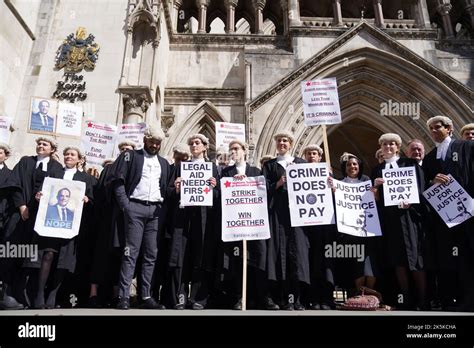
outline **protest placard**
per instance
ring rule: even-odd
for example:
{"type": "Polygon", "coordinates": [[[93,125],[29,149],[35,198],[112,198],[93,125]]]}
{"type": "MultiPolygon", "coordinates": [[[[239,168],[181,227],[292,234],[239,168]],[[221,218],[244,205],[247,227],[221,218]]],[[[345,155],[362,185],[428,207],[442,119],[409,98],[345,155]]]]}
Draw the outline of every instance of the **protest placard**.
{"type": "Polygon", "coordinates": [[[98,167],[101,167],[104,160],[113,156],[115,146],[117,126],[108,124],[89,121],[87,121],[84,133],[81,139],[81,149],[87,157],[88,164],[98,167]]]}
{"type": "Polygon", "coordinates": [[[331,189],[327,181],[329,173],[326,163],[303,164],[291,164],[286,169],[287,185],[288,191],[291,222],[292,227],[317,225],[334,224],[335,222],[332,193],[331,189]]]}
{"type": "Polygon", "coordinates": [[[449,182],[446,184],[437,184],[424,191],[423,195],[449,228],[451,228],[462,223],[470,218],[474,215],[474,201],[462,186],[449,174],[449,182]]]}
{"type": "Polygon", "coordinates": [[[216,138],[216,148],[225,147],[227,150],[229,144],[232,139],[237,139],[245,143],[246,142],[245,131],[245,124],[232,123],[222,122],[215,122],[216,138]]]}
{"type": "Polygon", "coordinates": [[[266,188],[266,179],[262,176],[256,177],[248,177],[241,180],[230,177],[221,178],[222,228],[222,240],[226,242],[230,241],[266,239],[270,238],[266,188]]]}
{"type": "Polygon", "coordinates": [[[143,141],[144,133],[147,127],[146,123],[132,123],[128,124],[122,124],[118,126],[117,143],[115,149],[117,157],[120,154],[117,146],[124,141],[133,141],[136,145],[136,149],[140,149],[143,148],[143,141]]]}
{"type": "Polygon", "coordinates": [[[82,106],[70,103],[63,102],[59,102],[58,105],[57,119],[56,132],[58,134],[81,137],[81,129],[83,112],[82,111],[82,106]]]}
{"type": "Polygon", "coordinates": [[[338,94],[336,78],[328,78],[310,81],[302,81],[301,84],[303,107],[305,122],[304,120],[306,126],[310,126],[332,124],[336,124],[341,123],[341,113],[338,94]]]}
{"type": "Polygon", "coordinates": [[[337,223],[338,230],[339,232],[361,237],[366,237],[379,236],[382,234],[374,195],[370,190],[372,186],[371,180],[359,183],[348,183],[336,180],[333,180],[335,188],[335,200],[337,223]]]}
{"type": "Polygon", "coordinates": [[[0,142],[4,143],[9,144],[11,131],[10,133],[10,128],[13,119],[9,117],[4,116],[0,116],[0,142]]]}
{"type": "Polygon", "coordinates": [[[382,177],[384,180],[383,188],[384,200],[384,206],[391,206],[400,205],[402,202],[406,204],[415,204],[419,203],[419,196],[417,180],[415,167],[411,166],[412,167],[406,167],[390,169],[382,169],[382,177]]]}
{"type": "Polygon", "coordinates": [[[213,176],[212,169],[212,162],[181,162],[181,191],[180,189],[181,197],[180,204],[183,206],[213,206],[213,189],[209,180],[213,176]]]}
{"type": "Polygon", "coordinates": [[[80,181],[65,180],[46,177],[43,183],[42,190],[42,194],[35,223],[34,229],[40,236],[70,239],[79,233],[83,207],[83,199],[85,195],[85,183],[80,181]]]}

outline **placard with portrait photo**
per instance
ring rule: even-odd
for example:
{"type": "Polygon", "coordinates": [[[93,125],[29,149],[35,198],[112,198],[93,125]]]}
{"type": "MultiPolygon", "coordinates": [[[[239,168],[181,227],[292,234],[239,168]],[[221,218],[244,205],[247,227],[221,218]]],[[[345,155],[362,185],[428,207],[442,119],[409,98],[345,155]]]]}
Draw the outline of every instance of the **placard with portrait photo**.
{"type": "Polygon", "coordinates": [[[28,126],[28,132],[32,133],[47,134],[55,133],[56,127],[57,105],[57,101],[50,99],[38,97],[32,97],[31,102],[30,118],[28,126]]]}
{"type": "Polygon", "coordinates": [[[34,229],[40,236],[70,239],[76,236],[79,232],[81,221],[83,206],[83,199],[85,195],[85,182],[58,179],[47,177],[44,181],[42,189],[42,194],[36,219],[34,229]]]}

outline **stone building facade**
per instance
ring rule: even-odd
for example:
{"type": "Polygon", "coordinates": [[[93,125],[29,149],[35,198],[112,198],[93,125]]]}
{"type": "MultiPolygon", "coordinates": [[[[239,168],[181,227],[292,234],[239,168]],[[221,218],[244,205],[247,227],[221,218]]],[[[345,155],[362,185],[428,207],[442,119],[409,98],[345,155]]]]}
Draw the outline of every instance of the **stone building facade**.
{"type": "MultiPolygon", "coordinates": [[[[88,97],[83,103],[85,118],[113,124],[143,121],[162,128],[166,136],[162,149],[163,155],[170,155],[173,145],[200,131],[215,140],[214,121],[245,123],[252,161],[257,162],[262,155],[275,153],[271,136],[278,130],[288,130],[296,135],[295,153],[300,155],[303,147],[311,143],[322,143],[322,127],[304,127],[300,81],[329,77],[337,77],[343,123],[327,127],[332,165],[337,167],[337,159],[344,150],[359,154],[369,168],[373,165],[378,136],[385,132],[398,132],[404,141],[419,137],[429,149],[432,145],[425,123],[428,118],[440,114],[449,115],[454,121],[456,132],[465,124],[473,121],[474,55],[474,0],[143,0],[5,0],[0,3],[1,14],[0,29],[0,113],[14,118],[10,143],[14,149],[13,164],[22,155],[32,153],[35,135],[27,132],[31,96],[51,97],[64,72],[54,68],[56,51],[66,36],[84,26],[101,46],[95,70],[84,73],[88,97]],[[385,102],[416,106],[420,112],[413,115],[381,115],[381,109],[385,102]]],[[[57,137],[61,147],[79,143],[78,139],[57,137]]]]}

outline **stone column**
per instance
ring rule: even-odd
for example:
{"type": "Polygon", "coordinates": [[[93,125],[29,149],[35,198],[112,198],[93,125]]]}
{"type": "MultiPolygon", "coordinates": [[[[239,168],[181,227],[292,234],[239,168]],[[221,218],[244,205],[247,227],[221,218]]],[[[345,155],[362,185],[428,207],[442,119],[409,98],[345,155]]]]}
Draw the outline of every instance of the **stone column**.
{"type": "Polygon", "coordinates": [[[283,20],[283,25],[284,35],[288,34],[289,22],[288,1],[289,0],[280,0],[281,8],[282,8],[283,20]]]}
{"type": "Polygon", "coordinates": [[[251,64],[249,61],[245,60],[245,79],[246,77],[245,84],[245,101],[248,102],[251,100],[251,64]]]}
{"type": "Polygon", "coordinates": [[[125,48],[122,72],[119,85],[124,85],[128,84],[128,79],[130,68],[130,61],[131,57],[130,53],[132,46],[132,41],[133,29],[130,25],[127,28],[127,35],[125,43],[125,48]]]}
{"type": "Polygon", "coordinates": [[[465,0],[465,8],[468,14],[470,15],[471,25],[474,29],[474,0],[465,0]]]}
{"type": "Polygon", "coordinates": [[[341,7],[341,0],[333,0],[333,19],[334,17],[333,24],[335,26],[343,26],[342,12],[341,7]]]}
{"type": "Polygon", "coordinates": [[[429,15],[428,8],[426,0],[417,0],[417,2],[415,5],[417,12],[417,23],[418,27],[427,29],[431,28],[430,16],[429,15]]]}
{"type": "Polygon", "coordinates": [[[452,26],[450,15],[450,10],[451,12],[452,6],[449,0],[438,0],[439,4],[437,8],[438,13],[441,15],[443,23],[443,28],[445,33],[445,37],[448,39],[454,38],[454,32],[452,26]]]}
{"type": "Polygon", "coordinates": [[[206,22],[207,12],[207,8],[209,4],[209,0],[196,0],[196,3],[198,7],[199,15],[199,25],[197,34],[198,33],[206,33],[206,28],[207,24],[206,22]]]}
{"type": "Polygon", "coordinates": [[[236,8],[238,4],[238,0],[225,0],[225,5],[227,10],[227,14],[226,33],[231,34],[235,32],[235,8],[236,8]]]}
{"type": "Polygon", "coordinates": [[[266,0],[252,0],[255,11],[255,33],[258,34],[263,34],[263,10],[265,6],[266,2],[266,0]]]}
{"type": "Polygon", "coordinates": [[[173,20],[174,32],[177,32],[178,20],[179,13],[179,9],[181,8],[183,1],[184,0],[174,0],[173,3],[173,20]]]}
{"type": "Polygon", "coordinates": [[[289,21],[290,27],[293,26],[297,26],[301,24],[299,1],[297,0],[289,0],[289,21]]]}
{"type": "Polygon", "coordinates": [[[122,123],[137,123],[146,121],[146,113],[150,106],[153,101],[153,99],[150,92],[150,88],[146,86],[120,86],[119,90],[122,96],[123,106],[123,114],[122,123]]]}
{"type": "Polygon", "coordinates": [[[384,28],[385,26],[382,8],[382,0],[373,0],[374,11],[375,15],[375,25],[381,28],[384,28]]]}

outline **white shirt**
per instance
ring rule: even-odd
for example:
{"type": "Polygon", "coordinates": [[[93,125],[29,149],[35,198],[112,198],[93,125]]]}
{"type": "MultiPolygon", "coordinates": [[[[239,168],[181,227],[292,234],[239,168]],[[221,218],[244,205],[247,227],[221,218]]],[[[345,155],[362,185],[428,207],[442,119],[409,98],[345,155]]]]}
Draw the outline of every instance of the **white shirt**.
{"type": "Polygon", "coordinates": [[[294,157],[289,155],[290,154],[287,154],[283,156],[279,155],[277,157],[277,163],[281,165],[282,167],[286,169],[288,165],[294,161],[294,157]]]}
{"type": "Polygon", "coordinates": [[[397,161],[401,158],[398,156],[392,156],[391,158],[383,160],[385,161],[385,169],[389,169],[393,168],[394,169],[399,168],[397,161]]]}
{"type": "Polygon", "coordinates": [[[451,137],[449,136],[447,136],[441,143],[437,143],[435,142],[437,149],[436,159],[441,159],[444,161],[446,157],[447,152],[451,141],[451,137]]]}
{"type": "Polygon", "coordinates": [[[157,202],[162,202],[163,200],[160,189],[161,167],[157,155],[150,155],[144,149],[144,162],[143,166],[142,175],[140,181],[130,197],[136,199],[144,201],[157,202]]]}
{"type": "Polygon", "coordinates": [[[4,165],[2,162],[0,165],[0,169],[1,171],[4,167],[4,165]]]}
{"type": "Polygon", "coordinates": [[[246,162],[244,161],[242,162],[234,164],[236,165],[237,174],[241,175],[245,175],[246,167],[246,162]]]}
{"type": "Polygon", "coordinates": [[[73,177],[77,171],[77,168],[65,168],[65,172],[63,178],[64,179],[69,180],[73,180],[73,177]]]}
{"type": "Polygon", "coordinates": [[[191,162],[205,162],[205,159],[203,158],[193,158],[195,157],[191,158],[191,162]]]}
{"type": "Polygon", "coordinates": [[[38,158],[36,163],[36,167],[37,169],[40,165],[40,163],[44,163],[43,167],[42,165],[42,169],[45,173],[47,170],[47,164],[49,163],[50,159],[50,157],[49,156],[45,157],[38,156],[38,158]]]}

